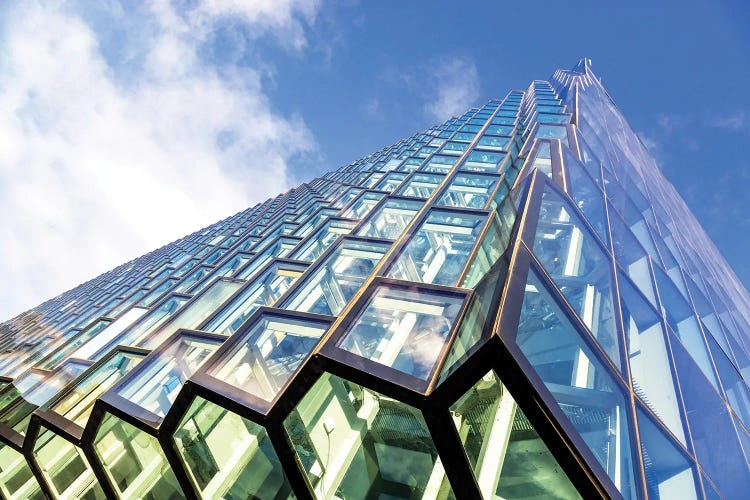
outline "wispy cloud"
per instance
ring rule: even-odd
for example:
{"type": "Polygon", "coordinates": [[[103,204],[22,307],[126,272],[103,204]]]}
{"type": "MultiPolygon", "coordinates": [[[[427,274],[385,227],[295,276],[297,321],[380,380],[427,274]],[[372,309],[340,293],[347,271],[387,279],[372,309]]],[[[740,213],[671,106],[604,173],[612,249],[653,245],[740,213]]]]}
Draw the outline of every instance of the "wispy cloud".
{"type": "Polygon", "coordinates": [[[166,0],[138,6],[113,2],[100,4],[95,17],[71,5],[45,2],[27,3],[6,10],[0,31],[0,170],[0,272],[4,285],[0,291],[0,316],[4,319],[114,266],[288,188],[287,161],[316,147],[313,139],[301,116],[281,116],[270,104],[263,90],[263,64],[215,65],[201,55],[221,24],[230,22],[246,26],[244,44],[264,35],[295,52],[305,47],[305,27],[314,22],[318,1],[274,1],[250,2],[211,0],[179,12],[166,0]]]}
{"type": "Polygon", "coordinates": [[[473,61],[469,59],[454,56],[447,58],[434,59],[431,64],[432,68],[428,78],[431,85],[427,86],[428,95],[425,110],[430,117],[439,121],[443,121],[452,116],[463,112],[475,102],[480,93],[480,88],[478,71],[473,61]]]}
{"type": "Polygon", "coordinates": [[[709,117],[706,121],[706,125],[710,127],[724,129],[732,131],[736,131],[742,129],[746,123],[746,113],[742,110],[738,110],[728,114],[715,114],[709,117]]]}

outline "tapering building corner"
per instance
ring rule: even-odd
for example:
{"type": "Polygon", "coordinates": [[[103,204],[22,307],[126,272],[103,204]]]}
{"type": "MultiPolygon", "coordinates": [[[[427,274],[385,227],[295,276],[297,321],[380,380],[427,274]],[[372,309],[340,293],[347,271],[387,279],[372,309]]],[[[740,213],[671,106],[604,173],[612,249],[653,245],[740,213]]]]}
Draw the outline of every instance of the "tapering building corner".
{"type": "Polygon", "coordinates": [[[745,498],[750,490],[750,398],[745,377],[750,377],[750,301],[747,293],[614,104],[585,59],[576,66],[487,103],[109,271],[0,325],[0,496],[7,499],[47,498],[208,499],[329,499],[732,498],[745,498]]]}

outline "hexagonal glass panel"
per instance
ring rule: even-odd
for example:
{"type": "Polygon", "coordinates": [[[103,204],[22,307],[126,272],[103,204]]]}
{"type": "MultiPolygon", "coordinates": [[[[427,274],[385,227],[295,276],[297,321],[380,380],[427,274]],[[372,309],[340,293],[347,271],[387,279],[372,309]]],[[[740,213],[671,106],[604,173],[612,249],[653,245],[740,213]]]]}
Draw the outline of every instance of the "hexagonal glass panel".
{"type": "Polygon", "coordinates": [[[182,463],[200,498],[209,499],[221,498],[230,499],[280,499],[294,497],[275,451],[263,427],[200,397],[196,397],[174,433],[174,442],[182,463]]]}
{"type": "Polygon", "coordinates": [[[323,374],[320,378],[285,420],[284,426],[301,466],[318,499],[344,498],[351,499],[386,498],[418,498],[445,499],[454,497],[423,417],[419,410],[366,388],[329,374],[323,374]]]}
{"type": "Polygon", "coordinates": [[[508,391],[493,372],[489,372],[450,408],[451,414],[483,497],[487,499],[534,499],[539,498],[576,499],[581,497],[508,391]]]}
{"type": "Polygon", "coordinates": [[[99,484],[87,459],[81,449],[51,431],[42,428],[42,432],[38,436],[34,446],[34,456],[43,476],[56,498],[74,500],[72,499],[102,500],[106,499],[105,493],[99,484]]]}
{"type": "Polygon", "coordinates": [[[487,214],[455,211],[444,209],[432,209],[425,220],[401,252],[398,258],[390,267],[387,276],[404,280],[452,286],[456,285],[471,254],[487,218],[487,214]]]}
{"type": "Polygon", "coordinates": [[[171,340],[169,345],[159,352],[155,352],[142,362],[138,369],[129,376],[120,387],[115,388],[118,395],[141,407],[159,417],[164,417],[171,406],[185,381],[194,373],[221,344],[222,340],[183,334],[171,340]]]}
{"type": "Polygon", "coordinates": [[[146,355],[127,352],[116,352],[109,360],[88,374],[58,400],[51,404],[50,409],[83,428],[87,422],[96,400],[107,390],[128,373],[143,359],[146,355]]]}
{"type": "Polygon", "coordinates": [[[348,238],[342,240],[334,250],[314,270],[307,273],[303,284],[294,291],[293,295],[283,300],[281,307],[293,310],[331,315],[339,314],[359,289],[389,248],[391,243],[363,241],[348,238]]]}
{"type": "Polygon", "coordinates": [[[403,372],[423,380],[428,379],[447,344],[457,318],[463,307],[466,296],[462,294],[403,285],[379,284],[354,322],[338,341],[337,346],[357,355],[403,372]]]}
{"type": "Polygon", "coordinates": [[[268,269],[258,276],[214,317],[205,325],[201,327],[202,330],[229,335],[237,330],[241,324],[255,312],[260,307],[273,304],[285,292],[294,281],[301,276],[306,268],[306,265],[280,262],[275,262],[268,269]]]}
{"type": "Polygon", "coordinates": [[[231,338],[231,346],[216,359],[211,361],[211,366],[205,370],[208,375],[249,393],[266,401],[271,402],[312,350],[329,325],[329,321],[315,320],[310,318],[289,316],[273,313],[265,313],[238,337],[231,338]]]}
{"type": "Polygon", "coordinates": [[[124,499],[161,500],[166,499],[174,500],[186,498],[156,438],[109,413],[106,413],[98,429],[93,443],[96,456],[103,467],[113,487],[120,497],[124,499]]]}

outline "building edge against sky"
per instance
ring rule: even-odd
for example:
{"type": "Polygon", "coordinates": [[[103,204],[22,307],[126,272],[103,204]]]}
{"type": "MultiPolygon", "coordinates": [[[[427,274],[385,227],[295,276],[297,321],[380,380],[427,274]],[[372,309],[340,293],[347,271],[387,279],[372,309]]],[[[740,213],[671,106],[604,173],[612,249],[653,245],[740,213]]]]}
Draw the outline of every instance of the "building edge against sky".
{"type": "Polygon", "coordinates": [[[536,498],[540,497],[739,498],[750,488],[750,336],[750,297],[616,107],[585,59],[573,67],[458,116],[107,272],[0,325],[0,498],[371,498],[536,498]]]}

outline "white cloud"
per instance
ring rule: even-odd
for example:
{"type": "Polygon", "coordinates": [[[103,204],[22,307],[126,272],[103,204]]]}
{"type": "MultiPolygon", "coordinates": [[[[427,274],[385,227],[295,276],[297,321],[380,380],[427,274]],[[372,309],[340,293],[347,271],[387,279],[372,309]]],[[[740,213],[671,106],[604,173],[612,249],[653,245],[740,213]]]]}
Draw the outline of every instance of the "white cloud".
{"type": "Polygon", "coordinates": [[[479,78],[477,69],[473,61],[457,57],[446,58],[433,60],[431,64],[433,70],[430,75],[427,87],[429,93],[428,101],[425,105],[425,110],[430,117],[441,122],[455,115],[462,113],[472,106],[480,94],[479,78]]]}
{"type": "Polygon", "coordinates": [[[737,110],[736,112],[725,115],[716,114],[708,119],[706,123],[711,127],[735,131],[739,130],[745,126],[746,122],[746,116],[744,110],[737,110]]]}
{"type": "Polygon", "coordinates": [[[314,140],[300,116],[284,117],[274,111],[263,92],[260,66],[218,67],[204,62],[200,51],[217,24],[229,20],[246,24],[256,37],[266,33],[298,50],[305,46],[304,25],[313,22],[318,2],[270,1],[246,3],[214,0],[180,13],[164,0],[147,7],[106,3],[105,13],[114,33],[127,29],[127,40],[103,39],[110,26],[97,31],[90,18],[69,5],[25,2],[6,11],[0,34],[0,224],[0,277],[0,321],[117,265],[289,188],[286,163],[294,156],[314,150],[314,140]]]}

